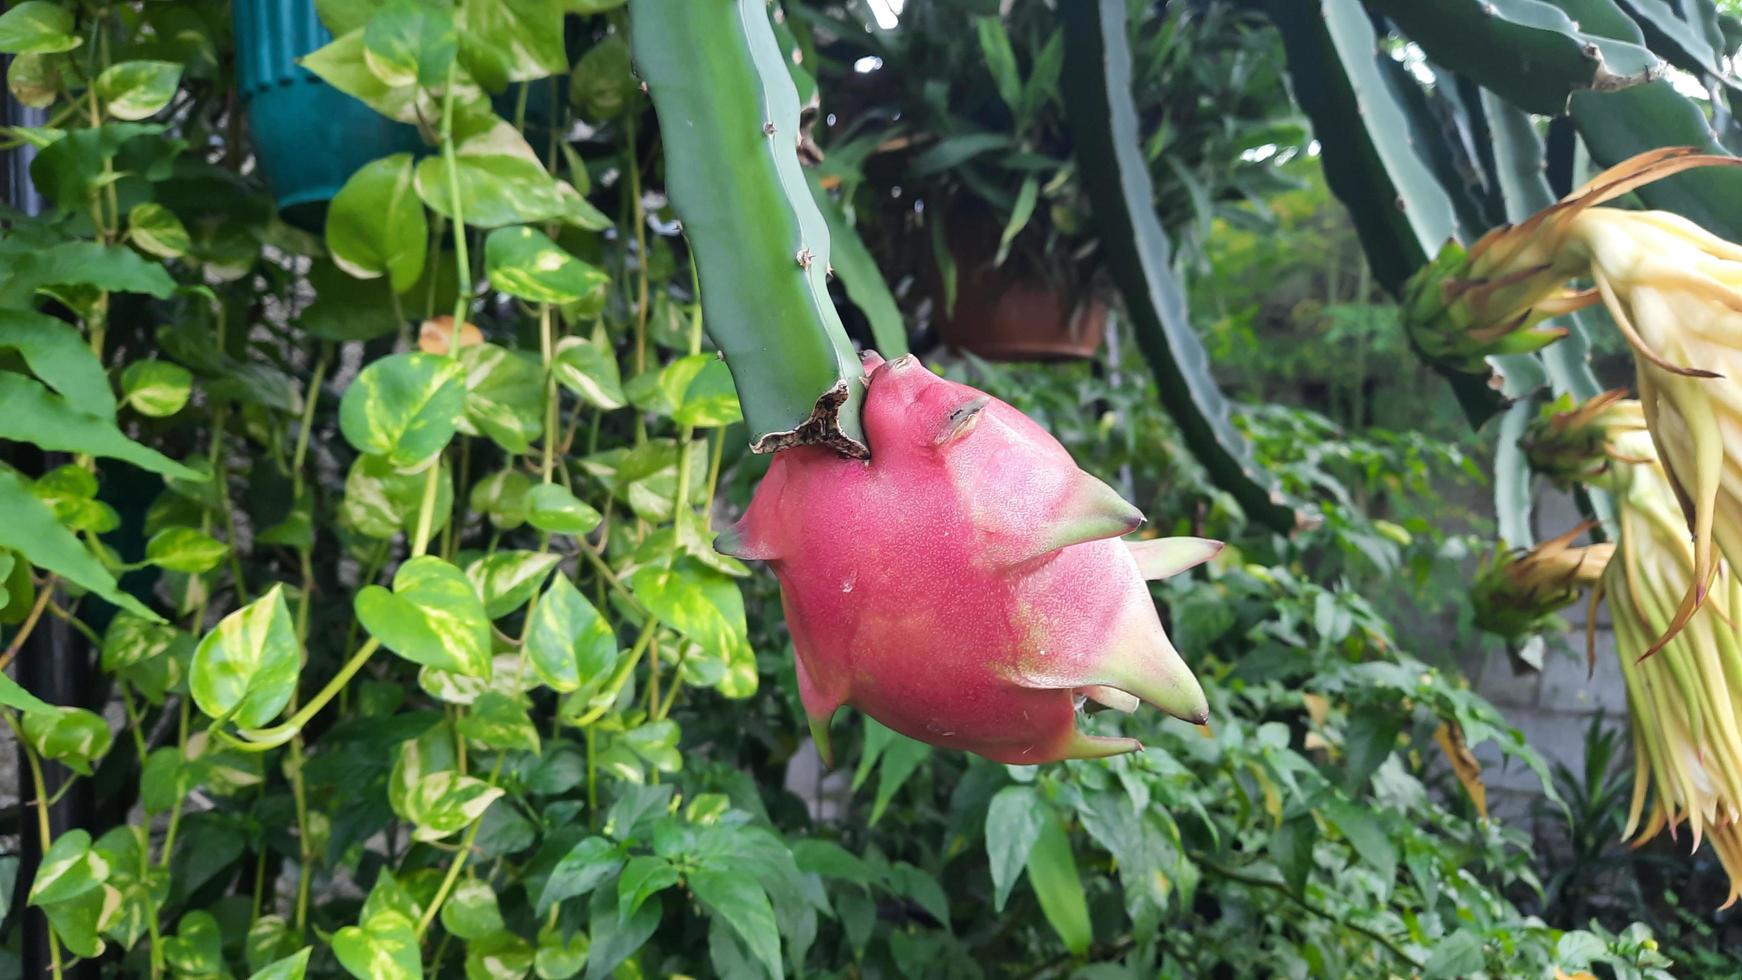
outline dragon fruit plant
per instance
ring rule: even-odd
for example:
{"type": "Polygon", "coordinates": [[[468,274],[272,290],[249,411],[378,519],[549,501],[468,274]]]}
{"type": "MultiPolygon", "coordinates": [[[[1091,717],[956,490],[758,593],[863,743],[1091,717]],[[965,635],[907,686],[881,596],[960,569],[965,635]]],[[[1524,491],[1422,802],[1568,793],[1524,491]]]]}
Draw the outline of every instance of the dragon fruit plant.
{"type": "Polygon", "coordinates": [[[667,188],[697,257],[706,328],[734,376],[754,450],[776,454],[744,520],[716,543],[723,553],[768,561],[781,582],[804,707],[820,750],[828,758],[827,722],[841,705],[852,705],[909,737],[1015,764],[1105,756],[1138,749],[1135,739],[1088,737],[1074,723],[1085,699],[1130,712],[1140,699],[1196,723],[1208,716],[1204,694],[1164,632],[1144,582],[1207,560],[1221,545],[1196,539],[1122,543],[1144,517],[1106,485],[1080,470],[1062,445],[1017,410],[972,388],[939,379],[909,356],[856,358],[827,291],[830,236],[799,169],[797,89],[772,34],[761,28],[761,4],[704,5],[640,0],[630,4],[636,61],[663,125],[667,188]]]}
{"type": "Polygon", "coordinates": [[[740,558],[766,560],[778,576],[796,652],[800,694],[818,746],[828,760],[828,722],[840,705],[852,705],[908,737],[1014,764],[1109,756],[1140,748],[1135,739],[1088,736],[1076,728],[1076,711],[1085,699],[1128,712],[1141,700],[1196,724],[1207,720],[1206,697],[1169,641],[1144,583],[1194,566],[1220,551],[1220,543],[1191,537],[1122,542],[1144,517],[1107,485],[1079,469],[1065,448],[1026,415],[976,389],[936,377],[910,355],[887,361],[868,353],[863,423],[874,453],[869,461],[847,458],[824,447],[800,446],[777,453],[742,522],[718,538],[716,548],[740,558]]]}

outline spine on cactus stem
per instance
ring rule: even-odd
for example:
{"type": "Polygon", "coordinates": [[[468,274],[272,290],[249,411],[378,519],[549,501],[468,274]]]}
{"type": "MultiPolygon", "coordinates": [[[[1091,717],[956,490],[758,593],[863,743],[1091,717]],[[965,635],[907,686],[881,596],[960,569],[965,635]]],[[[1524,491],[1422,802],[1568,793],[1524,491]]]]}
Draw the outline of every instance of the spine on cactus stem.
{"type": "Polygon", "coordinates": [[[664,147],[667,188],[698,262],[705,329],[731,369],[756,453],[815,443],[852,457],[869,456],[860,421],[863,371],[828,294],[829,234],[801,171],[797,151],[800,136],[798,95],[778,47],[763,0],[630,0],[632,48],[636,65],[654,103],[664,147]]]}

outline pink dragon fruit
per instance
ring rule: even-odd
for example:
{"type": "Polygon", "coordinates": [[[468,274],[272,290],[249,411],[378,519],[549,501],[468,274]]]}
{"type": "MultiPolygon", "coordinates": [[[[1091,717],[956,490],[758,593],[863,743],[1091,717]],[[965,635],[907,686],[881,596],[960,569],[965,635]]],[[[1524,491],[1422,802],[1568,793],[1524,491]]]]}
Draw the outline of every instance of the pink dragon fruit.
{"type": "Polygon", "coordinates": [[[743,520],[715,541],[724,554],[767,561],[778,577],[796,653],[799,689],[818,747],[829,761],[828,722],[841,705],[852,705],[896,731],[934,745],[970,750],[1000,763],[1023,764],[1114,755],[1142,748],[1135,739],[1092,737],[1076,729],[1076,712],[1085,698],[1128,713],[1140,699],[1196,724],[1207,719],[1205,694],[1166,636],[1144,582],[1183,570],[1214,556],[1222,544],[1197,538],[1121,541],[1144,517],[1107,485],[1080,470],[1061,444],[1020,411],[971,387],[939,379],[910,355],[888,362],[868,353],[863,421],[873,460],[846,459],[823,447],[801,446],[777,453],[743,520]]]}

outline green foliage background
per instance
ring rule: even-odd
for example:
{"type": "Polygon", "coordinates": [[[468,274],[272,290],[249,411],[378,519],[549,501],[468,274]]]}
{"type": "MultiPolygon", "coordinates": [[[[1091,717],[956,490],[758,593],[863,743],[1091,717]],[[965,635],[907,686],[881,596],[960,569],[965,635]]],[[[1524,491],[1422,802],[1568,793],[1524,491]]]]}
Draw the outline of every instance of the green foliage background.
{"type": "MultiPolygon", "coordinates": [[[[41,764],[89,776],[103,823],[44,838],[45,864],[0,911],[9,965],[46,920],[59,958],[130,976],[1288,976],[1665,975],[1670,963],[1635,908],[1567,911],[1523,833],[1482,813],[1439,746],[1484,746],[1540,775],[1558,816],[1571,791],[1443,658],[1393,622],[1456,608],[1466,522],[1445,522],[1448,489],[1481,481],[1472,444],[1431,404],[1318,173],[1282,82],[1277,37],[1216,4],[1203,16],[1148,10],[1136,23],[1162,213],[1179,240],[1205,339],[1250,409],[1239,419],[1265,465],[1325,520],[1291,539],[1251,525],[1190,459],[1133,354],[1062,368],[953,362],[948,370],[1028,411],[1170,533],[1209,534],[1233,545],[1204,573],[1156,587],[1174,637],[1211,693],[1213,726],[1203,732],[1147,714],[1086,722],[1143,739],[1142,755],[1029,769],[932,751],[863,719],[839,735],[840,775],[789,790],[805,731],[773,577],[712,552],[712,530],[742,507],[765,462],[748,455],[731,379],[706,344],[690,253],[664,197],[657,121],[629,66],[625,9],[599,0],[322,3],[336,40],[304,61],[317,75],[424,136],[427,149],[370,163],[350,180],[320,224],[298,226],[273,210],[236,109],[228,3],[70,4],[30,0],[0,16],[12,92],[48,112],[49,125],[6,133],[9,147],[35,146],[44,214],[9,213],[0,243],[0,562],[7,657],[34,655],[29,634],[64,621],[103,689],[90,705],[51,706],[0,680],[2,713],[30,754],[26,807],[43,804],[41,764]]],[[[824,92],[821,181],[890,276],[902,312],[923,322],[944,204],[978,197],[999,215],[1007,252],[1069,282],[1096,283],[1095,247],[1047,75],[1050,16],[1042,5],[940,4],[920,10],[879,74],[857,70],[862,26],[834,4],[788,3],[779,32],[824,92]],[[967,118],[999,139],[955,146],[967,118]]],[[[841,296],[856,330],[869,336],[864,297],[841,296]]]]}

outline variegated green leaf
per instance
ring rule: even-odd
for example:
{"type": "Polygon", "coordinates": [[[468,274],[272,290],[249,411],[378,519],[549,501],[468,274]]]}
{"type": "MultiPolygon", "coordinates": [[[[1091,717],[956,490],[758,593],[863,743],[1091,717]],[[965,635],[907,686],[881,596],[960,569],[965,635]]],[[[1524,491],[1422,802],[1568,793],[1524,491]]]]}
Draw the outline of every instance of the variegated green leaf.
{"type": "Polygon", "coordinates": [[[190,788],[198,787],[215,796],[232,796],[241,791],[258,787],[265,779],[265,758],[263,754],[241,751],[203,731],[190,736],[183,754],[182,777],[190,788]]]}
{"type": "Polygon", "coordinates": [[[601,409],[611,410],[623,407],[626,403],[617,362],[612,351],[603,343],[578,337],[567,337],[558,342],[551,367],[559,384],[601,409]]]}
{"type": "Polygon", "coordinates": [[[679,424],[700,427],[718,427],[741,421],[742,415],[737,393],[725,363],[713,355],[697,354],[675,360],[661,369],[658,375],[658,385],[669,413],[679,424]]]}
{"type": "Polygon", "coordinates": [[[42,758],[58,761],[77,772],[87,776],[91,774],[93,764],[107,753],[112,743],[112,734],[107,723],[100,715],[82,708],[52,706],[44,710],[30,711],[23,716],[23,736],[42,758]]]}
{"type": "Polygon", "coordinates": [[[174,96],[179,85],[182,71],[181,65],[174,62],[150,60],[116,62],[98,74],[95,85],[96,94],[110,116],[123,120],[140,120],[154,115],[166,107],[174,96]]]}
{"type": "Polygon", "coordinates": [[[245,941],[245,959],[249,970],[261,971],[283,959],[289,958],[299,945],[299,939],[292,931],[284,916],[276,914],[266,914],[258,917],[248,929],[245,941]]]}
{"type": "Polygon", "coordinates": [[[244,727],[262,727],[277,717],[294,694],[301,659],[299,644],[281,586],[275,586],[262,597],[225,617],[200,643],[193,660],[189,685],[196,704],[212,718],[231,717],[244,727]]]}
{"type": "Polygon", "coordinates": [[[65,79],[62,72],[65,62],[51,55],[28,53],[12,57],[6,71],[6,86],[19,103],[29,108],[45,109],[53,105],[63,88],[65,79]]]}
{"type": "Polygon", "coordinates": [[[184,915],[179,924],[177,934],[164,940],[163,957],[179,976],[198,977],[217,977],[225,971],[222,950],[223,937],[221,928],[212,913],[197,909],[184,915]]]}
{"type": "Polygon", "coordinates": [[[452,166],[444,155],[433,155],[421,161],[414,172],[418,193],[428,207],[452,219],[452,186],[456,185],[466,224],[486,228],[557,220],[587,230],[602,230],[610,222],[570,185],[551,176],[519,131],[505,121],[494,118],[460,141],[452,166]]]}
{"type": "Polygon", "coordinates": [[[344,969],[359,980],[420,980],[423,975],[420,949],[414,923],[399,912],[383,911],[372,916],[361,926],[347,926],[337,931],[332,938],[333,951],[344,969]]]}
{"type": "Polygon", "coordinates": [[[15,54],[52,54],[71,50],[80,46],[81,41],[74,28],[73,16],[69,10],[49,0],[22,0],[0,15],[0,53],[15,54]]]}
{"type": "Polygon", "coordinates": [[[168,570],[192,574],[203,573],[217,566],[228,552],[228,546],[204,533],[190,527],[168,527],[154,535],[147,544],[146,559],[149,563],[168,570]]]}
{"type": "Polygon", "coordinates": [[[473,562],[466,569],[467,577],[484,601],[486,614],[491,619],[497,619],[519,608],[529,600],[561,558],[558,554],[516,550],[495,552],[473,562]]]}
{"type": "Polygon", "coordinates": [[[119,516],[110,506],[95,499],[97,485],[95,475],[81,466],[66,464],[53,469],[36,480],[29,488],[32,495],[52,508],[55,518],[69,531],[102,534],[119,527],[119,516]]]}
{"type": "Polygon", "coordinates": [[[418,677],[419,687],[436,700],[447,704],[470,705],[491,688],[489,679],[436,668],[426,665],[419,670],[418,677]]]}
{"type": "Polygon", "coordinates": [[[250,975],[249,980],[304,980],[308,963],[314,947],[305,947],[296,953],[273,962],[250,975]]]}
{"type": "MultiPolygon", "coordinates": [[[[366,536],[386,540],[400,532],[413,530],[418,520],[427,477],[425,473],[408,473],[398,470],[385,456],[363,455],[354,460],[346,478],[344,497],[340,505],[340,519],[348,527],[366,536]]],[[[450,469],[444,460],[438,479],[431,524],[432,533],[439,532],[448,522],[453,506],[453,483],[450,469]]]]}
{"type": "Polygon", "coordinates": [[[474,78],[492,91],[500,91],[510,82],[527,82],[568,71],[568,64],[564,45],[563,16],[569,4],[561,0],[458,0],[455,17],[459,29],[461,61],[474,78]]]}
{"type": "Polygon", "coordinates": [[[516,699],[538,686],[538,678],[528,663],[516,653],[501,653],[492,658],[491,672],[488,677],[475,677],[425,666],[420,669],[418,676],[419,686],[432,697],[449,704],[471,705],[487,692],[493,691],[516,699]]]}
{"type": "Polygon", "coordinates": [[[124,825],[107,832],[93,847],[112,869],[106,883],[121,895],[120,905],[105,923],[103,933],[126,949],[131,949],[149,930],[163,904],[167,901],[171,882],[169,869],[147,863],[145,859],[150,838],[142,825],[124,825]]]}
{"type": "Polygon", "coordinates": [[[349,178],[330,204],[325,227],[327,247],[336,265],[355,278],[371,279],[386,275],[394,292],[405,293],[422,277],[426,261],[429,237],[426,213],[413,188],[413,157],[409,154],[398,154],[368,163],[349,178]]]}
{"type": "Polygon", "coordinates": [[[487,436],[510,453],[525,452],[543,433],[545,405],[545,389],[543,372],[535,358],[525,352],[508,350],[492,344],[480,344],[462,349],[460,360],[465,370],[466,397],[459,429],[467,434],[487,436]]]}
{"type": "Polygon", "coordinates": [[[458,40],[453,12],[447,6],[404,0],[397,0],[380,7],[366,22],[363,35],[365,64],[386,84],[397,87],[408,86],[439,87],[445,82],[456,55],[458,40]]]}
{"type": "Polygon", "coordinates": [[[442,839],[463,829],[482,816],[485,810],[504,792],[480,779],[451,771],[430,773],[421,778],[406,800],[406,818],[416,826],[413,836],[418,841],[428,842],[442,839]]]}
{"type": "Polygon", "coordinates": [[[537,529],[555,534],[582,535],[592,531],[603,520],[598,511],[577,498],[566,488],[558,484],[551,483],[538,485],[527,494],[527,520],[537,529]]]}
{"type": "Polygon", "coordinates": [[[619,654],[617,639],[609,625],[594,607],[564,575],[557,575],[539,599],[531,615],[524,647],[531,667],[545,684],[558,691],[567,692],[597,688],[616,666],[619,654]]]}
{"type": "Polygon", "coordinates": [[[465,967],[467,980],[522,980],[534,966],[535,951],[531,944],[516,934],[503,929],[493,934],[468,943],[465,967]]]}
{"type": "Polygon", "coordinates": [[[490,627],[484,604],[464,573],[447,562],[432,556],[419,556],[404,563],[395,575],[392,592],[375,585],[364,588],[353,603],[359,620],[373,636],[398,655],[415,662],[476,677],[489,677],[491,670],[490,627]]]}
{"type": "Polygon", "coordinates": [[[528,515],[528,496],[532,486],[531,478],[515,469],[503,469],[484,477],[473,485],[469,501],[472,510],[486,515],[494,526],[503,530],[513,530],[526,522],[528,515]]]}
{"type": "Polygon", "coordinates": [[[129,407],[143,415],[156,418],[174,415],[186,405],[191,395],[192,374],[179,365],[159,360],[144,360],[130,363],[122,375],[122,386],[125,400],[129,407]]]}
{"type": "Polygon", "coordinates": [[[114,920],[122,905],[122,894],[114,887],[105,883],[72,899],[42,905],[42,909],[59,941],[74,955],[87,959],[101,956],[106,947],[100,935],[114,920]]]}
{"type": "Polygon", "coordinates": [[[519,699],[498,691],[486,691],[477,698],[471,708],[455,726],[461,735],[483,747],[501,750],[524,750],[537,754],[540,749],[539,735],[529,716],[525,706],[519,699]]]}
{"type": "Polygon", "coordinates": [[[157,202],[142,202],[133,206],[128,213],[128,239],[134,246],[151,255],[165,259],[179,258],[190,250],[192,243],[188,232],[177,215],[157,202]]]}
{"type": "Polygon", "coordinates": [[[520,226],[499,228],[491,233],[486,240],[486,267],[491,284],[500,291],[534,303],[560,304],[575,303],[603,292],[610,279],[603,271],[572,256],[543,233],[531,227],[520,226]]]}
{"type": "Polygon", "coordinates": [[[340,406],[340,425],[345,438],[360,452],[385,456],[395,467],[412,467],[442,450],[452,437],[466,405],[466,383],[459,362],[449,357],[419,353],[404,353],[382,358],[366,366],[344,394],[340,406]]]}
{"type": "Polygon", "coordinates": [[[689,559],[681,559],[673,567],[647,566],[636,571],[629,579],[629,587],[638,600],[660,621],[693,640],[712,655],[724,657],[747,638],[747,630],[742,595],[736,583],[730,578],[689,559]]]}
{"type": "Polygon", "coordinates": [[[613,34],[598,42],[580,58],[571,74],[569,90],[570,103],[587,119],[597,121],[607,120],[620,116],[640,92],[640,81],[633,72],[629,47],[621,34],[613,34]]]}
{"type": "Polygon", "coordinates": [[[96,889],[106,880],[110,872],[109,864],[94,850],[89,832],[75,828],[60,835],[42,857],[28,894],[28,905],[42,907],[64,902],[96,889]]]}
{"type": "Polygon", "coordinates": [[[439,916],[443,926],[449,933],[463,940],[481,939],[504,929],[504,923],[501,915],[495,890],[485,881],[473,877],[457,885],[441,908],[439,916]]]}
{"type": "MultiPolygon", "coordinates": [[[[411,801],[421,780],[428,774],[454,769],[457,764],[455,735],[450,724],[445,722],[431,726],[415,738],[404,740],[398,747],[388,781],[387,794],[389,803],[395,813],[407,820],[411,801]]],[[[414,912],[414,917],[422,912],[414,912]]]]}
{"type": "Polygon", "coordinates": [[[534,974],[542,980],[567,980],[579,974],[586,966],[591,941],[585,932],[577,932],[565,940],[559,928],[548,927],[540,931],[534,965],[534,974]]]}
{"type": "Polygon", "coordinates": [[[378,875],[367,896],[359,920],[366,922],[385,912],[393,912],[418,921],[424,913],[424,907],[405,885],[399,881],[392,872],[384,868],[378,875]]]}
{"type": "Polygon", "coordinates": [[[679,740],[681,733],[676,722],[668,718],[635,727],[619,736],[615,741],[660,772],[674,773],[680,770],[682,765],[682,756],[678,749],[679,740]]]}

